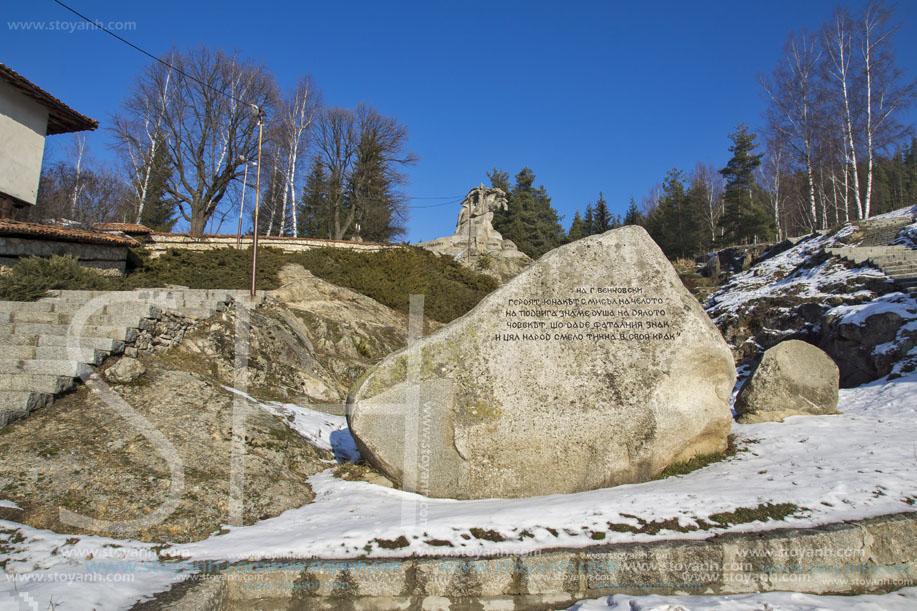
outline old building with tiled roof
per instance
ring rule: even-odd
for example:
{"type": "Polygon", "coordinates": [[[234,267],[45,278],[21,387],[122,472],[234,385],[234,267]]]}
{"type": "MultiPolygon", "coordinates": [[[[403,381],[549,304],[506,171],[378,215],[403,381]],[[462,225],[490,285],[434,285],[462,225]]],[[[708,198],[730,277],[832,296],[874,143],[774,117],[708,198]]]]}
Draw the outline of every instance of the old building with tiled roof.
{"type": "Polygon", "coordinates": [[[97,129],[98,125],[96,121],[81,114],[5,65],[0,64],[0,218],[9,217],[14,207],[33,206],[36,202],[46,135],[51,135],[97,129]]]}

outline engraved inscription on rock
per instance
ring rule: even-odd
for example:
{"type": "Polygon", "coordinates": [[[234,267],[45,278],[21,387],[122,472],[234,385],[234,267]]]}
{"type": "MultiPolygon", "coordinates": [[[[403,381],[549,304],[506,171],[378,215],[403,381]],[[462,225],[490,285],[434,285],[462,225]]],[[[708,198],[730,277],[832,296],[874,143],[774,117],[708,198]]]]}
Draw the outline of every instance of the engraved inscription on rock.
{"type": "Polygon", "coordinates": [[[576,287],[574,294],[565,297],[508,299],[504,312],[506,331],[494,335],[494,341],[607,341],[637,342],[674,340],[677,336],[666,310],[666,298],[647,294],[645,287],[600,286],[576,287]]]}
{"type": "Polygon", "coordinates": [[[367,459],[403,488],[433,496],[459,498],[520,497],[577,491],[648,480],[674,462],[723,449],[732,421],[728,401],[735,378],[734,360],[723,338],[643,228],[625,227],[570,243],[549,253],[485,299],[468,314],[385,359],[356,383],[348,400],[348,419],[360,450],[367,459]]]}

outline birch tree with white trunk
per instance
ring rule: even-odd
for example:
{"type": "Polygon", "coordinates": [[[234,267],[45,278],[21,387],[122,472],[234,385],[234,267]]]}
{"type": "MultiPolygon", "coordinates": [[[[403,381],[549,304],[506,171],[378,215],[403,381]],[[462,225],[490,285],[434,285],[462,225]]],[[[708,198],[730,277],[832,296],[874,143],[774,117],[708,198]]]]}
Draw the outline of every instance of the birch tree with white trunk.
{"type": "Polygon", "coordinates": [[[172,51],[160,62],[151,62],[137,81],[114,123],[118,145],[127,150],[136,149],[138,138],[136,128],[145,124],[154,109],[172,171],[165,185],[166,194],[175,201],[180,215],[188,224],[191,233],[202,233],[233,181],[242,175],[242,158],[255,159],[257,152],[259,116],[252,106],[272,114],[276,95],[276,87],[272,75],[262,66],[222,51],[202,47],[189,51],[172,51]]]}
{"type": "Polygon", "coordinates": [[[280,232],[282,236],[286,228],[286,210],[290,211],[290,228],[293,235],[299,237],[299,223],[297,217],[296,195],[298,190],[297,179],[297,171],[302,163],[303,153],[308,145],[308,136],[319,110],[320,98],[318,91],[310,77],[303,77],[298,82],[295,88],[281,98],[278,113],[280,137],[285,156],[284,161],[284,186],[282,198],[282,207],[284,214],[280,232]]]}
{"type": "Polygon", "coordinates": [[[904,82],[902,71],[895,66],[892,39],[900,24],[892,22],[892,10],[882,0],[869,0],[859,20],[860,40],[865,86],[865,131],[867,160],[865,193],[863,206],[864,218],[869,218],[871,211],[875,156],[879,150],[886,148],[906,135],[908,130],[897,121],[897,116],[914,103],[917,81],[904,82]]]}
{"type": "Polygon", "coordinates": [[[828,75],[835,93],[841,100],[841,113],[843,125],[844,141],[843,149],[845,161],[843,189],[845,220],[849,219],[849,212],[847,208],[847,195],[852,189],[857,218],[864,218],[864,208],[861,196],[857,158],[857,146],[852,111],[851,88],[855,86],[852,62],[854,54],[854,27],[848,11],[842,7],[837,7],[833,20],[824,31],[824,44],[826,51],[828,75]],[[848,176],[852,181],[852,186],[848,182],[848,176]]]}
{"type": "Polygon", "coordinates": [[[815,172],[815,154],[818,120],[817,114],[819,109],[817,68],[821,55],[816,37],[803,31],[799,34],[791,33],[784,46],[784,53],[770,78],[762,76],[759,80],[772,103],[766,114],[771,132],[779,134],[791,150],[795,152],[806,173],[808,185],[808,214],[811,228],[818,228],[819,218],[816,197],[815,172]]]}

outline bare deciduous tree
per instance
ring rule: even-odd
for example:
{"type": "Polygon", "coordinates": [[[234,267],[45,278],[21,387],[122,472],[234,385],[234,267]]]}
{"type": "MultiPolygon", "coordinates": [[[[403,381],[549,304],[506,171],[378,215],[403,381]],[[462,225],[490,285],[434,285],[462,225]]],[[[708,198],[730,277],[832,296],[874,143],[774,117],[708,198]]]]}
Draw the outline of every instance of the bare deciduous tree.
{"type": "Polygon", "coordinates": [[[355,110],[328,108],[321,113],[315,133],[315,159],[325,171],[326,179],[324,204],[329,210],[322,216],[328,219],[330,238],[339,240],[349,233],[353,234],[355,223],[377,216],[380,207],[387,207],[387,218],[404,216],[403,197],[399,197],[398,188],[406,181],[400,169],[417,161],[417,156],[407,150],[407,129],[394,118],[381,115],[376,109],[361,103],[355,110]]]}
{"type": "Polygon", "coordinates": [[[696,182],[701,185],[706,199],[703,212],[705,223],[710,232],[711,243],[717,239],[716,233],[723,210],[723,195],[725,182],[722,175],[714,166],[698,162],[691,178],[692,183],[696,182]]]}
{"type": "Polygon", "coordinates": [[[863,206],[864,217],[870,217],[871,206],[875,152],[884,148],[906,135],[907,131],[896,119],[899,112],[913,103],[917,81],[903,82],[903,72],[895,65],[891,38],[899,26],[892,22],[892,11],[880,0],[869,0],[860,19],[860,40],[865,86],[865,106],[866,124],[865,128],[867,163],[866,188],[863,206]]]}
{"type": "Polygon", "coordinates": [[[286,212],[289,208],[291,215],[290,229],[294,236],[298,236],[298,228],[296,198],[297,189],[296,174],[302,162],[302,152],[307,146],[307,137],[319,109],[319,95],[310,77],[304,77],[299,80],[295,89],[281,98],[278,111],[279,136],[284,152],[284,187],[282,197],[282,217],[280,235],[286,232],[286,212]]]}
{"type": "Polygon", "coordinates": [[[150,63],[138,81],[114,123],[117,140],[128,156],[138,154],[140,143],[148,140],[145,133],[148,128],[160,134],[167,150],[172,171],[166,186],[167,193],[177,204],[180,214],[188,222],[191,233],[202,233],[233,180],[241,176],[243,159],[256,157],[257,149],[258,109],[272,113],[276,94],[274,79],[264,67],[218,50],[202,47],[191,51],[172,51],[165,59],[174,69],[159,62],[150,63]]]}
{"type": "Polygon", "coordinates": [[[803,31],[799,34],[791,33],[784,46],[784,53],[770,79],[762,76],[759,80],[773,103],[767,115],[770,131],[776,134],[795,152],[804,166],[808,182],[809,206],[808,213],[811,227],[816,227],[819,221],[817,212],[815,178],[815,141],[819,122],[817,114],[819,108],[817,70],[821,55],[816,37],[803,31]]]}

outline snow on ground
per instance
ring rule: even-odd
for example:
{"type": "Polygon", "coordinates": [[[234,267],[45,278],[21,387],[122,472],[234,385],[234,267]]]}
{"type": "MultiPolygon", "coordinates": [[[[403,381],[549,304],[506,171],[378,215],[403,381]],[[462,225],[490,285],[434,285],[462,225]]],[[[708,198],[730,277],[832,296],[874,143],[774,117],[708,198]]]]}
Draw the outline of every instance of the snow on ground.
{"type": "MultiPolygon", "coordinates": [[[[811,266],[807,264],[825,248],[849,246],[842,241],[856,230],[855,226],[849,225],[835,233],[804,238],[793,247],[758,264],[751,269],[735,275],[725,286],[707,300],[704,306],[715,323],[725,316],[735,315],[739,309],[762,298],[790,295],[811,300],[821,300],[839,296],[838,287],[861,283],[869,278],[884,279],[885,275],[880,270],[867,266],[851,269],[835,258],[829,258],[821,264],[811,266]]],[[[843,295],[850,299],[871,299],[874,295],[867,290],[843,295]]]]}
{"type": "MultiPolygon", "coordinates": [[[[580,493],[525,499],[455,500],[430,498],[365,483],[337,479],[330,469],[309,478],[316,496],[313,503],[247,527],[225,527],[224,533],[196,543],[160,547],[145,543],[88,536],[72,536],[37,530],[8,520],[0,523],[0,609],[123,609],[197,573],[197,562],[286,557],[346,558],[372,556],[522,554],[548,548],[594,546],[600,533],[602,543],[705,538],[729,531],[759,531],[789,526],[804,527],[917,510],[917,372],[892,380],[883,380],[840,392],[839,416],[795,416],[783,422],[732,426],[741,451],[729,459],[681,477],[580,493]],[[692,530],[716,513],[765,504],[793,503],[799,509],[787,519],[692,530]],[[641,521],[648,522],[677,519],[680,530],[660,530],[657,534],[618,532],[623,524],[639,530],[641,521]],[[504,542],[475,538],[472,528],[499,532],[504,542]],[[405,536],[408,546],[386,549],[379,544],[405,536]]],[[[823,248],[839,244],[852,229],[842,229],[838,234],[807,238],[792,248],[733,278],[728,289],[707,302],[713,316],[725,315],[761,297],[787,293],[819,299],[837,295],[837,288],[860,276],[883,276],[867,266],[852,270],[831,260],[816,266],[803,265],[823,248]]],[[[780,593],[723,597],[618,596],[579,603],[578,610],[631,609],[666,611],[722,609],[766,609],[794,611],[824,608],[851,610],[917,608],[917,588],[895,594],[842,598],[780,593]]],[[[338,460],[354,460],[357,452],[343,417],[324,414],[298,405],[256,401],[241,391],[229,389],[278,417],[316,446],[333,451],[338,460]]],[[[830,313],[857,324],[876,313],[893,311],[909,319],[906,330],[917,326],[914,298],[895,293],[878,298],[864,291],[844,295],[846,303],[873,300],[863,304],[838,306],[830,313]]],[[[14,503],[0,499],[0,508],[18,509],[14,503]]]]}
{"type": "Polygon", "coordinates": [[[292,429],[318,448],[333,452],[338,461],[356,462],[360,456],[349,430],[344,416],[331,415],[294,404],[274,402],[260,402],[244,392],[224,385],[225,389],[244,398],[252,404],[258,405],[266,411],[280,418],[292,429]]]}
{"type": "Polygon", "coordinates": [[[896,592],[881,595],[839,596],[829,596],[784,592],[723,596],[668,596],[652,595],[644,596],[616,595],[578,603],[569,611],[913,611],[917,606],[917,588],[906,588],[896,592]]]}
{"type": "MultiPolygon", "coordinates": [[[[596,545],[592,533],[605,532],[603,543],[681,538],[701,539],[727,531],[758,531],[790,526],[802,527],[917,510],[917,373],[891,381],[880,381],[840,392],[839,416],[792,416],[783,423],[735,424],[733,430],[745,451],[693,473],[669,479],[573,494],[524,499],[457,500],[435,499],[364,483],[339,480],[328,470],[309,478],[317,497],[313,503],[247,527],[228,527],[228,532],[196,543],[167,546],[161,553],[186,562],[160,563],[151,544],[84,536],[70,537],[0,521],[0,561],[9,557],[0,580],[0,601],[13,600],[24,592],[45,609],[52,600],[63,608],[123,609],[141,597],[166,588],[194,571],[192,562],[315,556],[330,558],[423,555],[524,553],[547,548],[596,545]],[[784,521],[757,522],[690,532],[663,530],[656,535],[611,531],[609,523],[639,525],[634,515],[648,522],[675,518],[685,527],[716,513],[765,503],[795,503],[801,511],[784,521]],[[470,528],[494,529],[508,540],[500,542],[474,538],[470,528]],[[380,549],[378,540],[393,540],[403,535],[409,542],[408,548],[380,549]],[[117,553],[130,563],[99,564],[117,553]],[[453,547],[430,545],[432,540],[449,541],[453,547]],[[131,575],[134,582],[106,581],[131,575]]],[[[327,418],[299,407],[302,423],[327,418]]],[[[329,440],[330,434],[311,433],[329,440]]]]}
{"type": "Polygon", "coordinates": [[[895,218],[907,216],[917,216],[917,204],[909,207],[904,207],[894,211],[870,217],[871,219],[890,218],[895,218]]]}
{"type": "Polygon", "coordinates": [[[892,242],[892,245],[902,245],[912,249],[917,249],[917,222],[910,224],[902,230],[896,240],[892,242]]]}
{"type": "Polygon", "coordinates": [[[172,584],[194,575],[198,571],[188,563],[158,563],[154,544],[83,535],[66,535],[33,528],[9,521],[0,521],[0,611],[17,611],[21,609],[98,610],[117,610],[130,608],[136,601],[150,598],[154,592],[167,590],[172,584]]]}
{"type": "Polygon", "coordinates": [[[595,544],[592,533],[605,532],[604,542],[648,541],[661,538],[704,538],[720,532],[766,530],[790,525],[803,527],[916,510],[917,478],[917,373],[891,382],[883,381],[840,392],[839,416],[795,416],[782,423],[734,424],[733,430],[745,450],[722,462],[681,477],[572,494],[523,499],[456,500],[431,498],[361,482],[344,481],[325,471],[309,479],[317,496],[313,503],[248,527],[230,527],[227,533],[199,542],[173,546],[164,552],[194,560],[321,556],[332,559],[365,555],[369,545],[373,556],[439,555],[453,553],[524,553],[548,547],[582,547],[595,544]],[[640,526],[634,515],[648,522],[676,519],[682,527],[691,527],[717,513],[764,504],[794,503],[801,509],[785,521],[758,522],[728,527],[684,532],[664,530],[655,535],[612,531],[608,523],[640,526]],[[498,531],[506,541],[496,542],[470,536],[472,527],[498,531]],[[404,535],[410,546],[384,550],[377,540],[393,540],[404,535]],[[431,540],[451,542],[452,547],[428,544],[431,540]]]}

